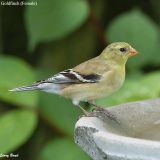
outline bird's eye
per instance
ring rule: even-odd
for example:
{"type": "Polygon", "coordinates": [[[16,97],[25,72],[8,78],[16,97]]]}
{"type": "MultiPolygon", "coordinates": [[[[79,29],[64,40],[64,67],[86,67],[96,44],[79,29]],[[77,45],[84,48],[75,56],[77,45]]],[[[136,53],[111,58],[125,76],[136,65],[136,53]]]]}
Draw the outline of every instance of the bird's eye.
{"type": "Polygon", "coordinates": [[[126,52],[127,50],[127,48],[120,48],[119,50],[122,52],[126,52]]]}

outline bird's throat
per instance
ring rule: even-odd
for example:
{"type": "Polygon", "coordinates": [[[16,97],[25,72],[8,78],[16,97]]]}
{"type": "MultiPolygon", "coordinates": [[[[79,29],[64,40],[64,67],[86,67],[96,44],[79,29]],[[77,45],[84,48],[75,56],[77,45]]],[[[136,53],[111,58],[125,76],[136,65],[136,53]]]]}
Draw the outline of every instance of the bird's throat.
{"type": "Polygon", "coordinates": [[[118,65],[125,65],[128,59],[128,57],[126,56],[117,55],[113,54],[109,54],[111,55],[107,55],[105,58],[107,61],[107,63],[118,65]]]}

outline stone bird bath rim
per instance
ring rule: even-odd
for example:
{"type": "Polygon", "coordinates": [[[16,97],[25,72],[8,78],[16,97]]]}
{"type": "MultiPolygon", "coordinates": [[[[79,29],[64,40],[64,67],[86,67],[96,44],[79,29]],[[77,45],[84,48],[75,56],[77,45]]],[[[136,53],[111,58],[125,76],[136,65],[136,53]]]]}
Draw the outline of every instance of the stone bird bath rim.
{"type": "Polygon", "coordinates": [[[123,104],[109,108],[108,108],[117,118],[120,124],[116,122],[105,117],[103,113],[98,112],[96,113],[98,117],[83,117],[76,122],[75,131],[75,142],[82,147],[82,149],[88,153],[94,160],[160,160],[160,99],[151,99],[147,100],[129,103],[123,104]]]}

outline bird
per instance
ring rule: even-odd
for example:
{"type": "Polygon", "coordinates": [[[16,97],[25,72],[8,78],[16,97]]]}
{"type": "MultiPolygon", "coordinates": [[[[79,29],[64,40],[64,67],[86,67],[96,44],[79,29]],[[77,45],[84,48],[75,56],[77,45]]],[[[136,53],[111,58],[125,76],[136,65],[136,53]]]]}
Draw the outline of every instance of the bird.
{"type": "MultiPolygon", "coordinates": [[[[78,65],[71,69],[68,69],[58,73],[47,79],[38,81],[30,85],[19,87],[9,90],[13,92],[25,91],[38,90],[48,92],[62,96],[71,99],[73,104],[81,109],[86,116],[90,113],[84,109],[80,104],[80,102],[87,102],[91,105],[97,107],[95,100],[109,96],[120,88],[124,82],[125,78],[125,68],[128,58],[137,55],[138,52],[129,44],[125,42],[115,42],[110,44],[104,49],[100,55],[96,57],[86,61],[78,65]]],[[[109,113],[108,113],[109,117],[114,117],[109,113]]]]}

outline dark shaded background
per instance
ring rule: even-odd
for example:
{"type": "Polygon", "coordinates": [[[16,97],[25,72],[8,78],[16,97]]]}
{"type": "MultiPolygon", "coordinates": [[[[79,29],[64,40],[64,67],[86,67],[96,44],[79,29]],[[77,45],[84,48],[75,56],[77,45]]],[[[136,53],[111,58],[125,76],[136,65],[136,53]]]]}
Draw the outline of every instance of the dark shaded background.
{"type": "MultiPolygon", "coordinates": [[[[74,144],[73,134],[75,123],[80,113],[78,109],[74,108],[71,102],[58,96],[45,93],[34,92],[22,93],[9,93],[8,89],[31,83],[39,79],[43,79],[53,75],[55,73],[74,66],[82,62],[100,54],[106,45],[112,42],[119,41],[124,41],[129,43],[137,49],[140,53],[137,57],[130,59],[127,65],[127,70],[126,81],[123,87],[116,93],[109,97],[97,101],[97,103],[105,106],[109,106],[121,103],[159,97],[160,95],[160,40],[160,1],[156,0],[125,0],[121,1],[115,0],[96,0],[92,1],[82,0],[44,0],[37,0],[37,5],[16,5],[2,5],[8,1],[1,1],[0,12],[0,159],[11,153],[19,154],[17,159],[26,160],[53,160],[84,160],[90,159],[79,147],[74,144]]],[[[11,156],[6,160],[13,159],[11,156]]],[[[21,3],[22,1],[11,1],[21,3]]]]}

